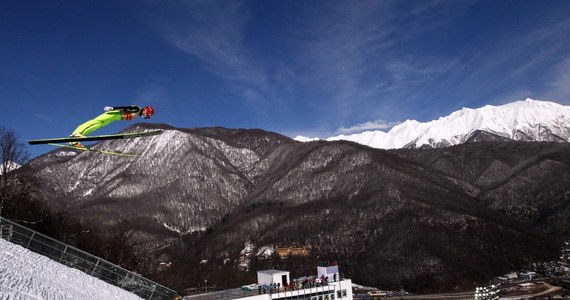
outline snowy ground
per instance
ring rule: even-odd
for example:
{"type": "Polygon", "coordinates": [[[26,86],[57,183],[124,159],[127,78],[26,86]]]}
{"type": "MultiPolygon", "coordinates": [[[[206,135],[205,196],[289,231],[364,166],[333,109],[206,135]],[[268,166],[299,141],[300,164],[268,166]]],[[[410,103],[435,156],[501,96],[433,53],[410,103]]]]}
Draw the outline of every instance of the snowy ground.
{"type": "Polygon", "coordinates": [[[37,299],[48,300],[71,299],[99,299],[103,300],[112,299],[143,299],[138,296],[90,276],[78,270],[67,267],[45,257],[2,239],[0,239],[0,300],[17,300],[37,299]]]}

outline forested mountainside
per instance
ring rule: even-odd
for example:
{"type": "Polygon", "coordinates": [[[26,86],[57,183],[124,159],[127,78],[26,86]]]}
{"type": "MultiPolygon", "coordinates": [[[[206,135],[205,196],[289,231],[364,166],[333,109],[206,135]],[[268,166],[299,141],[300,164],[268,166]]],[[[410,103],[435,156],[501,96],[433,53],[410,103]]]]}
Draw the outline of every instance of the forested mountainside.
{"type": "Polygon", "coordinates": [[[446,148],[380,150],[345,141],[299,143],[279,134],[258,130],[215,128],[178,129],[166,125],[138,124],[126,129],[131,132],[161,128],[166,132],[155,137],[98,143],[95,148],[141,154],[137,159],[58,149],[37,158],[17,171],[33,179],[36,198],[49,207],[79,219],[82,224],[112,232],[120,229],[126,242],[147,260],[137,267],[143,272],[155,274],[160,262],[173,262],[172,266],[158,275],[176,288],[184,288],[205,277],[220,287],[255,282],[255,269],[268,267],[285,268],[297,276],[313,273],[316,263],[336,258],[344,275],[359,283],[386,288],[406,288],[413,291],[422,291],[466,288],[526,263],[557,257],[560,242],[569,236],[570,144],[564,143],[498,141],[490,142],[481,135],[479,141],[446,148]],[[311,250],[308,257],[282,260],[257,254],[259,249],[277,246],[303,246],[311,250]],[[244,255],[245,244],[255,249],[244,255]]]}

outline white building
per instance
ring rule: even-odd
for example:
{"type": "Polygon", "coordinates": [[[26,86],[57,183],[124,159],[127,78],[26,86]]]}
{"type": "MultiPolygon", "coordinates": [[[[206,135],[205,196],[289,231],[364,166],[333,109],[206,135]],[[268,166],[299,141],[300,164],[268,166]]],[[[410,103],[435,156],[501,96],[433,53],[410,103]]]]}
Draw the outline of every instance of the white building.
{"type": "Polygon", "coordinates": [[[264,292],[262,291],[254,292],[248,295],[244,295],[244,297],[236,297],[230,299],[251,300],[328,300],[353,300],[352,287],[352,283],[350,279],[346,279],[339,281],[325,283],[317,286],[294,289],[285,289],[281,288],[277,290],[264,292]]]}
{"type": "Polygon", "coordinates": [[[272,269],[270,270],[258,271],[257,273],[258,285],[267,285],[276,284],[280,287],[286,287],[290,281],[290,272],[272,269]]]}
{"type": "Polygon", "coordinates": [[[339,277],[339,272],[338,265],[333,265],[335,266],[321,267],[317,267],[318,277],[321,278],[325,278],[329,281],[335,281],[340,278],[339,277]]]}
{"type": "MultiPolygon", "coordinates": [[[[235,289],[205,294],[184,297],[185,300],[213,300],[217,299],[264,300],[353,300],[352,283],[350,279],[339,280],[338,266],[334,266],[335,268],[326,267],[318,268],[319,276],[329,277],[329,281],[317,284],[313,281],[309,283],[303,279],[290,279],[290,272],[277,270],[266,270],[257,272],[258,280],[257,284],[246,285],[240,289],[235,289]],[[332,280],[336,277],[336,281],[332,280]]],[[[308,277],[303,278],[308,280],[308,277]]]]}

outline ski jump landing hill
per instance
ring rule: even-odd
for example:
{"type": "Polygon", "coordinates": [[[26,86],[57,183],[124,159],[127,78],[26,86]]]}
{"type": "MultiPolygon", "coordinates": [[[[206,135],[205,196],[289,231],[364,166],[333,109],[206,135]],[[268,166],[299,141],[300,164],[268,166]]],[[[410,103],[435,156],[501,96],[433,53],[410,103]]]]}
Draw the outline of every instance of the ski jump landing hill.
{"type": "MultiPolygon", "coordinates": [[[[2,241],[0,250],[7,253],[0,262],[0,295],[15,289],[9,289],[10,286],[16,287],[18,281],[30,280],[30,276],[36,276],[33,264],[30,266],[31,270],[24,270],[23,266],[20,271],[12,269],[22,260],[15,259],[14,252],[24,252],[18,245],[31,251],[46,257],[52,261],[42,263],[42,265],[49,265],[47,272],[56,278],[59,270],[67,269],[66,267],[77,269],[92,277],[91,281],[79,280],[85,283],[83,292],[89,293],[87,289],[98,290],[102,284],[110,284],[125,290],[123,295],[129,295],[126,291],[130,292],[134,299],[141,299],[133,295],[152,300],[172,300],[178,296],[176,292],[116,265],[97,257],[22,226],[7,219],[0,217],[0,237],[9,242],[2,241]],[[21,275],[15,276],[10,276],[14,271],[21,275]],[[3,259],[12,259],[10,264],[3,259]],[[30,275],[24,279],[25,274],[30,275]],[[4,287],[9,290],[3,291],[4,287]]],[[[65,285],[69,288],[60,290],[56,287],[46,287],[45,292],[57,290],[63,293],[79,290],[77,286],[73,287],[75,276],[58,285],[65,285]]],[[[111,296],[118,292],[109,292],[104,299],[115,299],[111,296]]],[[[35,257],[32,261],[46,261],[35,257]]],[[[45,299],[60,299],[56,297],[48,297],[45,299]]],[[[46,271],[44,267],[37,269],[46,271]]],[[[117,299],[132,299],[129,297],[117,299]]],[[[103,287],[103,291],[110,290],[103,287]]]]}

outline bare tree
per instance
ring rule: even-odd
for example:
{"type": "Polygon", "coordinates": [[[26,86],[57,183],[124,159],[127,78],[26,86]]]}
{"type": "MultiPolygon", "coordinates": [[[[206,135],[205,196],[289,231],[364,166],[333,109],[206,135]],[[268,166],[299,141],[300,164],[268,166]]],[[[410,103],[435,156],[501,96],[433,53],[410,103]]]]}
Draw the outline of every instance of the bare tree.
{"type": "Polygon", "coordinates": [[[20,165],[24,164],[29,158],[29,153],[27,152],[25,144],[18,142],[18,138],[16,133],[13,130],[5,128],[4,126],[0,126],[0,164],[0,216],[2,213],[2,209],[7,198],[9,197],[10,173],[12,171],[20,165]]]}

